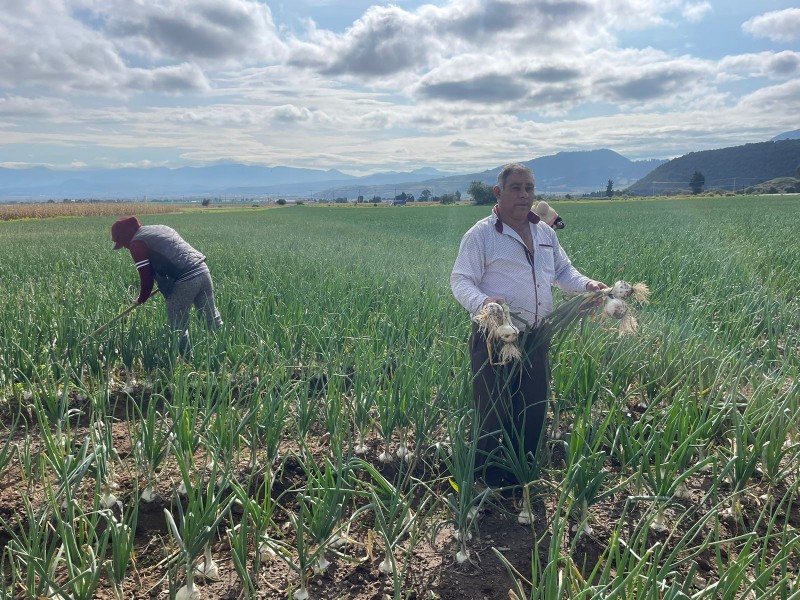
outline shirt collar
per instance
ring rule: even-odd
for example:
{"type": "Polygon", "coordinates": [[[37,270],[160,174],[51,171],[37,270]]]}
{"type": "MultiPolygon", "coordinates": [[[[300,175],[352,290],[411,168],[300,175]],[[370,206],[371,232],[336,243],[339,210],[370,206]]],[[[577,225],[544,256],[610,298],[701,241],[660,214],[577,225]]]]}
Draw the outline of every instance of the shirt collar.
{"type": "MultiPolygon", "coordinates": [[[[501,220],[498,211],[498,207],[496,203],[492,208],[492,212],[495,218],[494,227],[498,233],[503,233],[503,224],[501,220]]],[[[527,216],[528,221],[535,224],[541,220],[539,216],[532,211],[530,211],[527,216]]]]}

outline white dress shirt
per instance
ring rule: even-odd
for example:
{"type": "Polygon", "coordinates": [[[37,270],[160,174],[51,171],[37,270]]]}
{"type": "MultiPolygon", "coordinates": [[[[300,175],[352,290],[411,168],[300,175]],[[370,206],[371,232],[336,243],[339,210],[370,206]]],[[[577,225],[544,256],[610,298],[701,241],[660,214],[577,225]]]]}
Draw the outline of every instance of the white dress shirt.
{"type": "Polygon", "coordinates": [[[531,256],[520,236],[508,225],[503,226],[496,215],[492,214],[478,222],[463,236],[451,276],[451,288],[456,299],[474,317],[481,309],[485,299],[492,296],[501,296],[506,299],[515,325],[521,329],[540,322],[553,311],[552,285],[557,286],[568,293],[584,292],[591,279],[581,274],[573,265],[562,248],[554,231],[543,222],[529,222],[534,249],[531,256]]]}

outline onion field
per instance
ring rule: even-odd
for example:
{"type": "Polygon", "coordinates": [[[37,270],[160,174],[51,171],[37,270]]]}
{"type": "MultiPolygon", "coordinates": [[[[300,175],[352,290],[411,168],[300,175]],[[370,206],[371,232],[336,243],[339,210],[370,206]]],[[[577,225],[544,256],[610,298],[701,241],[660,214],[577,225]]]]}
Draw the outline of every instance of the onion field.
{"type": "Polygon", "coordinates": [[[111,215],[0,222],[0,598],[195,598],[340,599],[799,598],[800,579],[800,198],[785,196],[553,203],[568,225],[557,236],[575,265],[587,275],[612,285],[618,279],[649,284],[651,301],[637,310],[637,334],[620,338],[608,322],[588,317],[555,336],[551,350],[552,404],[546,437],[535,459],[506,453],[497,460],[528,485],[489,490],[474,485],[468,315],[450,293],[449,277],[461,237],[489,208],[470,206],[301,206],[211,209],[139,217],[143,224],[167,223],[207,257],[224,326],[214,334],[191,318],[192,359],[179,358],[159,295],[93,337],[92,333],[131,305],[138,292],[138,277],[127,250],[111,251],[111,215]]]}

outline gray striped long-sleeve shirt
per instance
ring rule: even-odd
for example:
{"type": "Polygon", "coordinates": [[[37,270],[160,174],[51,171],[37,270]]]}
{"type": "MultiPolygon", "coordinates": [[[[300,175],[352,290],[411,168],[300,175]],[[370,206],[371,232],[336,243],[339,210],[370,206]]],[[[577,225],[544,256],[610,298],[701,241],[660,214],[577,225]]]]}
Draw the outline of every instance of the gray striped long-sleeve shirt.
{"type": "Polygon", "coordinates": [[[498,217],[493,214],[478,222],[463,236],[451,276],[451,288],[456,299],[474,317],[480,310],[485,299],[491,296],[503,296],[509,305],[515,325],[521,328],[535,325],[553,311],[552,286],[556,286],[569,293],[583,292],[591,279],[583,275],[574,267],[561,246],[554,231],[543,222],[529,223],[535,251],[531,258],[520,236],[510,226],[498,227],[498,217]]]}

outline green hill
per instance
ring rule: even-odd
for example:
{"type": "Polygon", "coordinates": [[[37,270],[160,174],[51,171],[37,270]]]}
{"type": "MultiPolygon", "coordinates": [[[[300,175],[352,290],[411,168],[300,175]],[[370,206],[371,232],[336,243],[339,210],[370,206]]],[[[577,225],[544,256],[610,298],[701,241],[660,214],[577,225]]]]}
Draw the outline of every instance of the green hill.
{"type": "Polygon", "coordinates": [[[642,196],[685,193],[691,193],[689,182],[694,172],[699,171],[705,178],[705,190],[743,191],[745,189],[775,178],[794,176],[800,163],[800,139],[787,139],[691,153],[669,161],[657,168],[628,188],[629,193],[642,196]]]}
{"type": "Polygon", "coordinates": [[[765,181],[756,185],[745,188],[744,192],[747,194],[759,194],[796,193],[800,192],[800,179],[792,177],[781,177],[765,181]]]}

